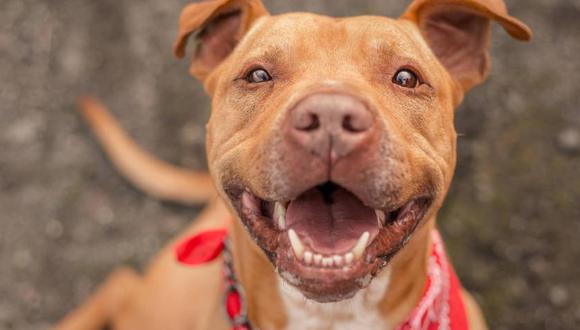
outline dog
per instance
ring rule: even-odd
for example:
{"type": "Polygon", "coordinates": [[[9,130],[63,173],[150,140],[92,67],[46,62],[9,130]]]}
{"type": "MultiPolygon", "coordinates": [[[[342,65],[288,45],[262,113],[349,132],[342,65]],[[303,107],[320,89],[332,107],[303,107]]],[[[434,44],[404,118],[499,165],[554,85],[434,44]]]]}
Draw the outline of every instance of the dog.
{"type": "Polygon", "coordinates": [[[457,136],[454,126],[454,111],[469,90],[486,80],[490,67],[489,47],[491,22],[497,22],[515,39],[526,41],[533,35],[525,24],[509,15],[503,0],[414,0],[398,20],[374,16],[335,18],[305,13],[271,16],[260,0],[215,0],[190,4],[182,10],[174,53],[179,59],[185,56],[188,41],[193,45],[190,73],[201,82],[212,99],[212,110],[207,129],[207,155],[210,174],[192,172],[166,164],[138,148],[121,129],[102,104],[84,97],[79,108],[114,164],[134,184],[157,198],[193,203],[209,203],[194,224],[159,253],[142,276],[127,268],[116,270],[88,301],[61,321],[55,329],[334,329],[486,329],[486,324],[477,304],[461,287],[446,257],[434,222],[447,192],[455,169],[457,136]],[[201,251],[204,260],[191,267],[177,262],[201,251]]]}

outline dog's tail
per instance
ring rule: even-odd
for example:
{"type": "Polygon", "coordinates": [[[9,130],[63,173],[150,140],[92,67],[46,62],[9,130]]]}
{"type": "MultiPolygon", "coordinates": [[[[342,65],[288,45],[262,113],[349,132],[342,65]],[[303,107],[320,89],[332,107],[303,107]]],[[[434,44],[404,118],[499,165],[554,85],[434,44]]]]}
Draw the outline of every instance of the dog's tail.
{"type": "Polygon", "coordinates": [[[199,204],[207,201],[216,195],[214,186],[208,173],[198,172],[177,167],[167,163],[153,156],[142,149],[126,134],[104,105],[90,97],[81,97],[79,101],[79,109],[110,159],[117,169],[133,184],[147,193],[157,198],[187,204],[199,204]]]}

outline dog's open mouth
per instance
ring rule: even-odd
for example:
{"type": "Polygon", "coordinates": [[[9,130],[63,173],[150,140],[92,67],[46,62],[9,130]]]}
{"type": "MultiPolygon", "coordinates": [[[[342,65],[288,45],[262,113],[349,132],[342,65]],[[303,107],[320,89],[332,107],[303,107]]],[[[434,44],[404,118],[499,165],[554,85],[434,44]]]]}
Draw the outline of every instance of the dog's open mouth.
{"type": "Polygon", "coordinates": [[[346,189],[331,182],[311,188],[299,195],[296,199],[288,201],[267,201],[256,196],[247,189],[229,194],[244,224],[251,235],[268,256],[281,276],[288,282],[299,289],[306,297],[319,301],[334,301],[351,297],[360,289],[367,286],[372,278],[406,242],[417,227],[431,203],[431,198],[427,197],[414,198],[399,206],[386,210],[379,210],[368,207],[357,197],[346,189]]]}

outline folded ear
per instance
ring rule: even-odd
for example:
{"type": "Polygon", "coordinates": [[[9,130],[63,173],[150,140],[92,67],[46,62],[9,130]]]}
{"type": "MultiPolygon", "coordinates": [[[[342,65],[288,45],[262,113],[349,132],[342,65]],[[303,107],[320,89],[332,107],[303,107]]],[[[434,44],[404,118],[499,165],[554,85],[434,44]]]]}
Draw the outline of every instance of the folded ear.
{"type": "Polygon", "coordinates": [[[202,80],[231,53],[243,36],[257,19],[269,14],[260,0],[209,0],[188,5],[182,10],[179,22],[179,32],[174,47],[174,53],[179,59],[184,57],[188,39],[193,38],[195,45],[190,71],[192,75],[202,80]]]}
{"type": "Polygon", "coordinates": [[[524,41],[531,40],[532,32],[525,24],[508,14],[506,6],[503,0],[414,0],[402,17],[416,23],[435,55],[462,87],[465,92],[485,80],[490,68],[489,52],[490,34],[490,24],[492,20],[500,23],[503,27],[513,38],[524,41]]]}

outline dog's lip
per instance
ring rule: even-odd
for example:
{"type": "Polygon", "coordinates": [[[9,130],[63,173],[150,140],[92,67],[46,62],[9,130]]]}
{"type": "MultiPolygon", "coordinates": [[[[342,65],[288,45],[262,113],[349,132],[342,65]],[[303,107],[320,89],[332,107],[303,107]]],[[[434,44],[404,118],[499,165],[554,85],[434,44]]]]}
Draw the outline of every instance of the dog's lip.
{"type": "Polygon", "coordinates": [[[227,187],[225,190],[248,233],[263,251],[277,271],[284,280],[297,288],[308,298],[322,302],[336,301],[352,297],[358,290],[367,286],[371,280],[411,238],[430,208],[434,197],[428,194],[419,194],[414,197],[383,210],[374,210],[378,212],[384,212],[384,222],[381,226],[377,221],[377,233],[370,236],[361,256],[347,267],[323,267],[306,263],[303,257],[297,257],[289,238],[289,228],[280,228],[273,219],[276,204],[287,206],[288,200],[277,202],[259,197],[246,188],[237,186],[237,188],[227,187]],[[244,203],[243,198],[252,200],[251,204],[244,203]],[[256,203],[266,206],[265,208],[256,208],[256,203]]]}

